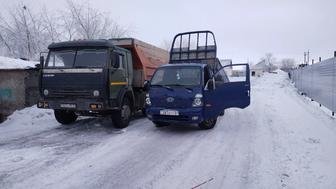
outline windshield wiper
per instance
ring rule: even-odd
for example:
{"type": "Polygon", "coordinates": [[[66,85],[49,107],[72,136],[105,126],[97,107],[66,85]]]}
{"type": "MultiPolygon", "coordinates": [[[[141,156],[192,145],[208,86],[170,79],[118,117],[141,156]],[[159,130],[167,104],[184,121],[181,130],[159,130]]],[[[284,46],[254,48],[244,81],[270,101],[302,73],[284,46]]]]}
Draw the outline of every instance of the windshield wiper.
{"type": "Polygon", "coordinates": [[[154,85],[150,85],[152,86],[156,86],[168,89],[169,90],[174,90],[170,87],[165,85],[156,84],[154,85]]]}

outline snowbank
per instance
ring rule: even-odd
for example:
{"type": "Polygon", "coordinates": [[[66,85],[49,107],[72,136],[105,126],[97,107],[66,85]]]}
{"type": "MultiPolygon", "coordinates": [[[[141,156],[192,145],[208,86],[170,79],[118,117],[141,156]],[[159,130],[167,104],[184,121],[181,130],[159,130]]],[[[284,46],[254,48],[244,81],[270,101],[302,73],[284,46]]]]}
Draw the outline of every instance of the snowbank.
{"type": "Polygon", "coordinates": [[[55,121],[52,110],[38,109],[35,104],[34,106],[15,111],[13,114],[8,117],[6,121],[0,124],[1,131],[2,135],[0,138],[0,144],[4,140],[12,139],[17,138],[46,130],[49,130],[60,125],[55,121]]]}
{"type": "Polygon", "coordinates": [[[0,69],[21,69],[34,68],[36,64],[39,64],[39,62],[31,61],[23,61],[25,60],[11,58],[0,56],[0,69]]]}

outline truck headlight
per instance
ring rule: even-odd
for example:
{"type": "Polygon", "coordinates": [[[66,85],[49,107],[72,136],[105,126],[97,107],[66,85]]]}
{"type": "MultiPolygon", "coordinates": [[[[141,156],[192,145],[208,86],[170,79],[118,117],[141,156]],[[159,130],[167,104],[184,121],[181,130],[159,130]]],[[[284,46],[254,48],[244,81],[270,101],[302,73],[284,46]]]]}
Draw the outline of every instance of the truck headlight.
{"type": "Polygon", "coordinates": [[[46,89],[45,90],[44,88],[43,93],[46,97],[49,93],[50,92],[46,89]]]}
{"type": "Polygon", "coordinates": [[[151,105],[151,101],[149,95],[150,94],[146,94],[146,96],[145,101],[146,105],[150,106],[151,105]]]}
{"type": "Polygon", "coordinates": [[[194,100],[192,104],[193,107],[199,107],[203,105],[202,101],[203,95],[201,94],[196,94],[194,100]]]}
{"type": "Polygon", "coordinates": [[[100,94],[101,93],[97,90],[94,90],[93,92],[93,96],[98,97],[100,94]]]}

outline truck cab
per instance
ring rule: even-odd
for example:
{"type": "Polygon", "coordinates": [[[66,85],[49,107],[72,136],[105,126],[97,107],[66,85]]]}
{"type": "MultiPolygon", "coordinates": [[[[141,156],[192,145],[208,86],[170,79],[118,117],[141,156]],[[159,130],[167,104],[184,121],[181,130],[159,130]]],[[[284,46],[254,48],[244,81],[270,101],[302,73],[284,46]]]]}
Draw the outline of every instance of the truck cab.
{"type": "Polygon", "coordinates": [[[152,73],[147,67],[155,68],[164,63],[165,52],[148,44],[135,39],[130,38],[128,39],[94,40],[87,40],[60,42],[49,45],[49,50],[46,60],[41,56],[40,93],[41,98],[38,103],[39,108],[53,109],[54,111],[56,120],[62,124],[70,124],[77,120],[77,116],[103,116],[108,115],[112,117],[113,125],[118,128],[123,128],[127,126],[133,112],[144,108],[145,92],[142,84],[138,82],[145,79],[144,75],[150,77],[152,73]],[[143,49],[148,49],[162,55],[159,59],[148,53],[143,49]],[[155,64],[149,60],[152,59],[158,60],[155,64]]]}
{"type": "Polygon", "coordinates": [[[148,91],[146,98],[146,109],[147,117],[158,127],[171,124],[196,124],[203,129],[210,129],[214,127],[217,121],[217,117],[224,114],[225,109],[230,108],[246,108],[250,103],[250,87],[249,64],[233,64],[221,66],[216,54],[216,42],[213,33],[209,31],[192,32],[182,33],[175,36],[172,46],[169,63],[158,68],[150,81],[146,82],[146,87],[148,91]],[[192,43],[196,44],[194,48],[190,47],[192,43]],[[196,43],[190,40],[195,37],[196,43]],[[202,35],[204,43],[202,45],[202,35]]]}

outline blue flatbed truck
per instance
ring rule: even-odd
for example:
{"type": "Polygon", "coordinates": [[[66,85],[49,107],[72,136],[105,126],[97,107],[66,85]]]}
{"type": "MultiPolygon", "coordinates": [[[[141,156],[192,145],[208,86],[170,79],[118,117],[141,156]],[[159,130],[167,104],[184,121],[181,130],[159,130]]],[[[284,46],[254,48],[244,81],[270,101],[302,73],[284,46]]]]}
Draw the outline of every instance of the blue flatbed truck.
{"type": "Polygon", "coordinates": [[[210,129],[215,126],[218,116],[224,115],[225,109],[236,107],[237,108],[245,108],[249,106],[250,102],[250,77],[249,64],[232,64],[222,66],[217,56],[217,48],[214,34],[210,31],[196,31],[177,34],[174,39],[171,47],[169,64],[160,66],[156,71],[150,81],[145,81],[145,87],[148,92],[145,100],[147,117],[158,127],[173,124],[183,125],[196,124],[202,129],[210,129]]]}

